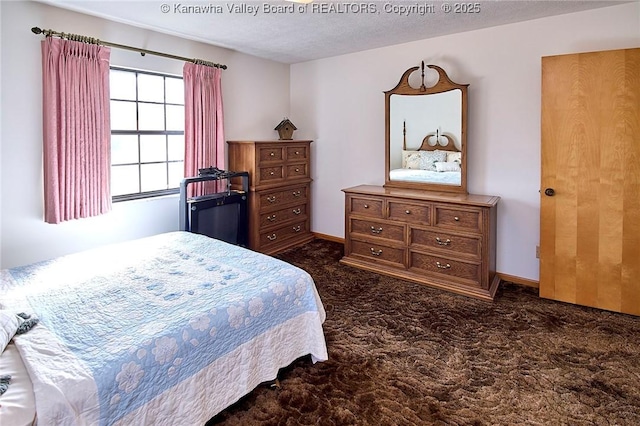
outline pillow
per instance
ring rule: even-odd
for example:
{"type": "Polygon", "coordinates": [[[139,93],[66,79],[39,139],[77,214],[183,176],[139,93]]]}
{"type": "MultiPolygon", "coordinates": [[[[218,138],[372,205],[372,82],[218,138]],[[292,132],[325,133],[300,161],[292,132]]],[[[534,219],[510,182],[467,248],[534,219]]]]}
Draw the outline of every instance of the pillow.
{"type": "Polygon", "coordinates": [[[0,310],[0,353],[3,351],[16,333],[22,321],[22,318],[18,317],[15,313],[7,310],[0,310]]]}
{"type": "Polygon", "coordinates": [[[435,163],[436,171],[439,172],[457,172],[462,171],[458,162],[452,161],[454,162],[437,162],[435,163]]]}
{"type": "Polygon", "coordinates": [[[420,169],[422,161],[419,151],[402,151],[402,168],[407,169],[420,169]]]}
{"type": "Polygon", "coordinates": [[[432,171],[436,171],[435,163],[440,162],[446,162],[446,152],[437,150],[435,151],[419,151],[422,159],[421,169],[426,170],[432,171]]]}
{"type": "Polygon", "coordinates": [[[24,313],[17,314],[11,311],[5,310],[0,310],[0,353],[4,350],[9,343],[16,334],[21,334],[25,333],[35,326],[39,321],[39,319],[24,313]]]}
{"type": "Polygon", "coordinates": [[[447,152],[446,157],[446,162],[457,162],[459,165],[461,162],[461,152],[447,152]]]}

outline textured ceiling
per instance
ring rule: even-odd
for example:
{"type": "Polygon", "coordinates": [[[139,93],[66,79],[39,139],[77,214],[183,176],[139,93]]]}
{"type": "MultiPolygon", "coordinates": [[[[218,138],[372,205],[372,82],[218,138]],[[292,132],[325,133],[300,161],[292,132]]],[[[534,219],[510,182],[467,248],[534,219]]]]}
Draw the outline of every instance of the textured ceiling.
{"type": "Polygon", "coordinates": [[[242,1],[98,1],[40,0],[41,2],[107,19],[203,42],[284,63],[296,63],[444,35],[550,16],[615,5],[626,1],[520,0],[516,1],[498,0],[461,3],[449,1],[375,0],[353,2],[317,0],[307,5],[285,1],[246,0],[242,1]]]}

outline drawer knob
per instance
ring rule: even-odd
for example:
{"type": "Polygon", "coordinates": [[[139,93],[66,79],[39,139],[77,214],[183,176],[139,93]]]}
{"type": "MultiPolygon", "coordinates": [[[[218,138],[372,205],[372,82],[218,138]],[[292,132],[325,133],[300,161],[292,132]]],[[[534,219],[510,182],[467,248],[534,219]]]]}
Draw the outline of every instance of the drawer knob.
{"type": "Polygon", "coordinates": [[[411,215],[411,211],[409,210],[405,210],[405,214],[409,215],[410,213],[411,215]]]}
{"type": "Polygon", "coordinates": [[[300,197],[301,195],[301,191],[299,190],[297,191],[295,191],[292,193],[294,197],[300,197]]]}
{"type": "Polygon", "coordinates": [[[299,208],[295,208],[297,209],[293,209],[292,212],[296,215],[302,214],[301,213],[301,209],[299,208]]]}
{"type": "Polygon", "coordinates": [[[369,207],[369,205],[368,204],[364,204],[363,208],[364,207],[366,209],[370,208],[369,207]]]}
{"type": "Polygon", "coordinates": [[[276,220],[276,215],[274,214],[269,216],[268,215],[267,219],[272,222],[276,220]]]}
{"type": "Polygon", "coordinates": [[[267,240],[268,238],[271,242],[272,241],[276,240],[277,237],[275,233],[271,235],[267,235],[267,240]]]}
{"type": "Polygon", "coordinates": [[[275,173],[274,171],[270,171],[270,175],[272,176],[276,174],[275,173]]]}
{"type": "Polygon", "coordinates": [[[383,251],[382,249],[378,250],[375,250],[372,246],[370,249],[372,255],[376,256],[380,256],[381,255],[383,251]]]}
{"type": "Polygon", "coordinates": [[[267,200],[269,203],[274,203],[276,200],[276,196],[269,196],[268,195],[267,200]]]}
{"type": "Polygon", "coordinates": [[[382,226],[376,229],[374,226],[371,226],[371,230],[372,234],[380,234],[383,230],[382,226]]]}
{"type": "Polygon", "coordinates": [[[273,157],[275,156],[275,152],[271,151],[273,152],[270,152],[270,156],[273,157]]]}
{"type": "Polygon", "coordinates": [[[444,265],[439,262],[436,262],[436,266],[440,269],[450,269],[451,267],[451,265],[449,263],[445,264],[444,265]]]}
{"type": "Polygon", "coordinates": [[[301,169],[297,168],[296,167],[295,172],[300,172],[300,170],[301,169]]]}
{"type": "Polygon", "coordinates": [[[454,219],[455,221],[459,221],[461,219],[457,216],[455,216],[454,219]]]}
{"type": "Polygon", "coordinates": [[[451,240],[449,239],[445,239],[447,240],[443,241],[438,237],[434,238],[439,245],[449,246],[451,244],[451,240]]]}
{"type": "Polygon", "coordinates": [[[295,155],[300,155],[300,152],[299,151],[295,151],[295,155]]]}
{"type": "Polygon", "coordinates": [[[294,226],[293,228],[294,232],[300,232],[301,228],[301,227],[299,224],[298,226],[294,226]]]}

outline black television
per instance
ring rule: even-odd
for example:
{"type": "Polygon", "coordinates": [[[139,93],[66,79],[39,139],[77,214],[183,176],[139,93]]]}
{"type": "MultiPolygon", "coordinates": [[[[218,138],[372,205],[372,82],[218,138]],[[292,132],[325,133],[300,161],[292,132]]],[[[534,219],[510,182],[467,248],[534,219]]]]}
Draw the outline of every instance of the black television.
{"type": "Polygon", "coordinates": [[[225,172],[224,174],[206,175],[190,178],[185,178],[182,182],[180,188],[180,229],[204,235],[244,247],[248,247],[248,212],[247,208],[248,186],[248,172],[225,172]],[[238,176],[243,177],[243,190],[234,190],[228,189],[223,192],[187,198],[187,187],[190,183],[226,179],[238,176]]]}
{"type": "Polygon", "coordinates": [[[187,201],[189,212],[189,221],[190,227],[189,231],[225,241],[237,245],[246,247],[248,243],[247,224],[247,194],[241,191],[231,191],[225,193],[199,197],[195,197],[187,201]]]}

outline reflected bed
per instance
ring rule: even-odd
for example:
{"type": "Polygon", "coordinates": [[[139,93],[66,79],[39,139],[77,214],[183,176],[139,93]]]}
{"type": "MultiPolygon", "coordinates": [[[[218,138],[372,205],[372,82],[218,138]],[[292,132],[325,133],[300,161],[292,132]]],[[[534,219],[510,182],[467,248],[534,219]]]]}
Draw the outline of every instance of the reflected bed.
{"type": "Polygon", "coordinates": [[[402,168],[392,169],[389,173],[389,181],[396,181],[428,183],[461,186],[461,170],[462,154],[455,145],[451,137],[429,134],[424,138],[420,147],[416,150],[409,150],[403,147],[402,154],[402,168]]]}
{"type": "Polygon", "coordinates": [[[461,182],[461,172],[442,172],[414,169],[395,169],[390,171],[389,179],[393,181],[420,182],[424,183],[425,182],[440,184],[460,186],[461,182]]]}

